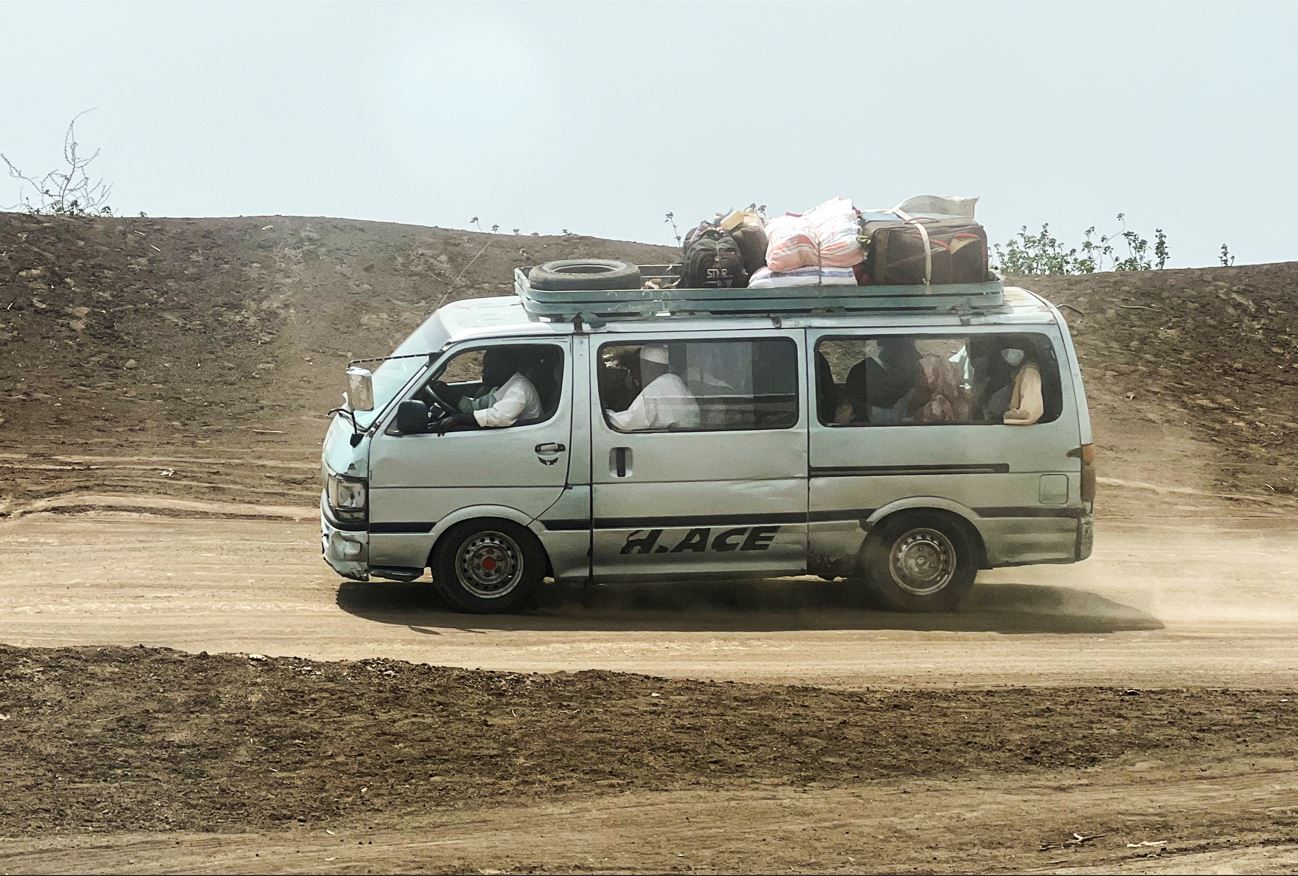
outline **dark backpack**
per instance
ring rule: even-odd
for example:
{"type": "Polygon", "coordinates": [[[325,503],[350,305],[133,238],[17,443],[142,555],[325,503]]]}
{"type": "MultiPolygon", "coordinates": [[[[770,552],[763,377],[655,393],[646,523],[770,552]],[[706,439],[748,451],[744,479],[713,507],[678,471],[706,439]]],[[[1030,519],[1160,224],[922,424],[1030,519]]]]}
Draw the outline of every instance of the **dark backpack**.
{"type": "Polygon", "coordinates": [[[683,246],[684,258],[680,288],[745,288],[748,282],[748,275],[744,268],[743,256],[734,237],[718,227],[700,226],[688,232],[683,246]]]}

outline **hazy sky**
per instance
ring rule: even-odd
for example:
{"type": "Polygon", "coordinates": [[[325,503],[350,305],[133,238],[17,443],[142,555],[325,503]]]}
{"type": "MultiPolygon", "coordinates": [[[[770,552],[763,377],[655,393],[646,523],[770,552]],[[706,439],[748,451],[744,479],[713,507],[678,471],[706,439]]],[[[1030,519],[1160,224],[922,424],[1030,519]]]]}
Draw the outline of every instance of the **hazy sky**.
{"type": "MultiPolygon", "coordinates": [[[[775,211],[804,209],[839,193],[864,206],[888,206],[919,193],[980,195],[979,217],[997,241],[1044,221],[1070,240],[1092,223],[1110,231],[1120,210],[1138,230],[1167,229],[1174,266],[1214,264],[1222,241],[1245,263],[1298,259],[1298,229],[1288,208],[1298,194],[1297,3],[901,2],[462,2],[0,2],[0,151],[28,171],[54,166],[66,122],[81,109],[96,107],[77,127],[83,143],[103,148],[96,169],[116,186],[111,204],[121,213],[166,216],[309,214],[464,227],[477,215],[484,226],[670,242],[663,213],[673,210],[682,224],[728,207],[761,201],[775,211]]],[[[17,201],[17,186],[0,176],[0,206],[17,201]]]]}

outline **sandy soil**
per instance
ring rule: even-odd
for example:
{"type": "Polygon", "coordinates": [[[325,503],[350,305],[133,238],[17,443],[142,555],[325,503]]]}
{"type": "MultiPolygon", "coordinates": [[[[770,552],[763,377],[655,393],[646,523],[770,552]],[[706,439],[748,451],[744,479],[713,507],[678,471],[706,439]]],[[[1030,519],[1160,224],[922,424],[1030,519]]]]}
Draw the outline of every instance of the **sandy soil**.
{"type": "Polygon", "coordinates": [[[1211,520],[1195,504],[1182,519],[1104,522],[1088,564],[985,572],[965,612],[924,618],[860,610],[832,586],[805,580],[554,590],[527,616],[470,618],[444,611],[424,585],[341,583],[320,561],[308,509],[258,508],[264,519],[220,520],[157,515],[202,512],[201,503],[138,495],[131,510],[36,512],[0,523],[0,562],[22,573],[0,592],[0,641],[37,650],[3,649],[0,712],[10,733],[0,755],[14,781],[0,817],[0,870],[369,872],[391,870],[1050,870],[1091,867],[1151,872],[1231,868],[1284,873],[1298,863],[1298,764],[1292,748],[1298,705],[1298,525],[1270,510],[1211,520]],[[83,648],[139,645],[180,647],[185,653],[83,648]]]}
{"type": "Polygon", "coordinates": [[[838,787],[727,789],[631,792],[444,810],[390,824],[304,824],[273,832],[134,832],[48,836],[0,844],[0,871],[58,873],[87,868],[121,873],[174,872],[364,873],[369,872],[981,872],[1292,873],[1298,859],[1292,824],[1294,773],[1292,763],[1259,762],[1244,771],[1204,761],[1184,772],[1161,760],[1090,770],[1076,779],[1015,774],[968,779],[862,783],[838,787]],[[1091,840],[1065,846],[1076,832],[1091,840]]]}
{"type": "Polygon", "coordinates": [[[0,650],[0,707],[11,730],[0,743],[12,779],[0,806],[0,833],[37,835],[0,846],[6,869],[189,869],[202,848],[205,869],[260,870],[498,869],[738,870],[995,869],[1143,861],[1149,856],[1244,845],[1253,849],[1290,836],[1298,823],[1297,694],[1291,691],[1155,690],[1088,688],[833,692],[822,688],[699,682],[602,672],[530,676],[449,669],[382,660],[342,663],[136,649],[0,650]]]}
{"type": "Polygon", "coordinates": [[[891,686],[1094,685],[1298,687],[1298,523],[1271,516],[1100,523],[1095,556],[1083,565],[986,571],[962,613],[918,617],[857,609],[841,590],[816,580],[618,586],[547,592],[536,611],[522,616],[466,616],[444,610],[426,584],[356,583],[341,580],[321,562],[314,521],[170,519],[127,511],[70,515],[36,514],[0,523],[0,564],[22,570],[21,585],[0,589],[0,641],[27,646],[133,644],[330,659],[378,657],[514,671],[571,671],[596,668],[684,677],[813,684],[849,688],[891,686]]]}

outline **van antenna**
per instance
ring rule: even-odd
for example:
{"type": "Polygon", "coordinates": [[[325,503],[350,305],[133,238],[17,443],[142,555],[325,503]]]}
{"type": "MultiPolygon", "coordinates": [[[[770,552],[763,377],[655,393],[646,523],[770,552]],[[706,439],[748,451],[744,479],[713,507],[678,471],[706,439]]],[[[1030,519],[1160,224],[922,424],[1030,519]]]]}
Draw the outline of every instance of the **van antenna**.
{"type": "Polygon", "coordinates": [[[482,247],[466,265],[454,279],[434,308],[434,311],[439,309],[447,300],[460,280],[470,268],[485,251],[493,240],[489,237],[482,247]]]}

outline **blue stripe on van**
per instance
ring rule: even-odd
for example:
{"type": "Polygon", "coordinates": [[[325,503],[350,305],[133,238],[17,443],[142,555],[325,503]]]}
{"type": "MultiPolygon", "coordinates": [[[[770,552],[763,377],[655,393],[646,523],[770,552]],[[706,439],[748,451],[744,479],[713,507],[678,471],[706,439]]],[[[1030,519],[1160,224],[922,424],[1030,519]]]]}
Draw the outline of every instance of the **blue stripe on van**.
{"type": "Polygon", "coordinates": [[[546,530],[553,531],[576,531],[587,530],[591,528],[591,521],[588,517],[578,519],[559,519],[543,520],[539,521],[546,530]]]}
{"type": "Polygon", "coordinates": [[[378,523],[370,522],[369,527],[370,534],[430,534],[436,522],[388,522],[378,523]]]}
{"type": "MultiPolygon", "coordinates": [[[[981,517],[1000,518],[1080,518],[1084,513],[1081,508],[1070,507],[1012,506],[973,508],[974,513],[981,517]]],[[[808,522],[863,521],[878,509],[846,509],[844,510],[821,510],[809,512],[808,522]]],[[[924,509],[906,509],[917,511],[924,509]]]]}
{"type": "MultiPolygon", "coordinates": [[[[873,508],[814,510],[805,515],[798,513],[782,513],[630,518],[564,519],[539,521],[548,531],[581,531],[589,528],[600,529],[617,529],[678,528],[743,524],[753,525],[783,523],[863,521],[878,510],[873,508]]],[[[1010,506],[972,508],[978,516],[993,518],[1020,517],[1053,518],[1081,518],[1083,509],[1071,507],[1010,506]]]]}
{"type": "Polygon", "coordinates": [[[541,520],[541,524],[549,531],[569,531],[590,528],[603,530],[610,529],[640,529],[657,528],[662,529],[732,525],[799,524],[806,522],[806,515],[801,512],[786,513],[757,513],[741,514],[610,518],[541,520]]]}
{"type": "Polygon", "coordinates": [[[1013,517],[1068,518],[1082,518],[1084,511],[1079,507],[1008,506],[1004,507],[986,507],[973,509],[979,516],[996,518],[1013,517]]]}
{"type": "Polygon", "coordinates": [[[809,522],[830,522],[845,521],[862,522],[878,509],[846,509],[844,510],[825,510],[811,511],[808,516],[809,522]]]}
{"type": "Polygon", "coordinates": [[[839,466],[811,467],[809,471],[811,477],[893,476],[906,475],[937,475],[960,474],[1004,473],[1011,471],[1008,463],[974,463],[972,464],[927,464],[872,466],[839,466]]]}

